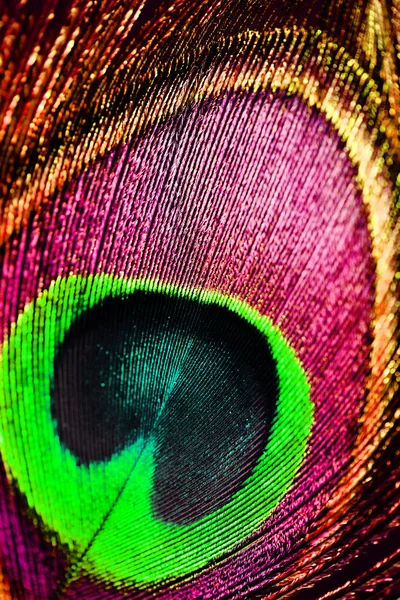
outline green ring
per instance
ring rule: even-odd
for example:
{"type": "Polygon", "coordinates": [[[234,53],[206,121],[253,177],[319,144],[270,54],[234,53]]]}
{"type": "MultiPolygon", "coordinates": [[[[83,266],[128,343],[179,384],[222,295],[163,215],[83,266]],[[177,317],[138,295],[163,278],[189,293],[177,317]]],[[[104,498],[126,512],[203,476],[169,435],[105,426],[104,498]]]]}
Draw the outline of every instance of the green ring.
{"type": "Polygon", "coordinates": [[[61,541],[82,557],[81,567],[89,573],[117,584],[134,584],[142,586],[182,575],[200,568],[234,548],[261,526],[289,489],[304,457],[313,419],[313,410],[307,378],[293,350],[270,320],[244,302],[217,292],[185,288],[145,279],[126,280],[103,274],[59,278],[34,301],[28,304],[13,325],[0,353],[0,448],[10,479],[15,480],[31,508],[35,510],[49,530],[57,533],[61,541]],[[177,525],[163,522],[152,513],[151,499],[154,464],[154,442],[140,439],[106,462],[80,466],[69,450],[61,446],[51,415],[50,385],[56,348],[63,340],[73,320],[81,313],[106,297],[130,294],[140,289],[221,305],[243,317],[265,335],[277,365],[280,393],[268,443],[247,480],[225,505],[191,525],[177,525]],[[101,530],[92,541],[118,496],[117,501],[101,530]]]}

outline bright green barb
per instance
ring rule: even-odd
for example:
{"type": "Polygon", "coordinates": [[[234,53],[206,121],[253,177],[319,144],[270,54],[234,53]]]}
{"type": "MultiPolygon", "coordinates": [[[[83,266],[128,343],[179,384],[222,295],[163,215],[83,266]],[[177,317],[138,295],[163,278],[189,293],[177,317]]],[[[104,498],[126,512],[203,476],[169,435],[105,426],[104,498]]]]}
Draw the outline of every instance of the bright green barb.
{"type": "Polygon", "coordinates": [[[63,543],[80,556],[82,569],[116,584],[135,584],[143,587],[163,579],[180,576],[199,568],[234,548],[261,526],[289,489],[304,457],[313,419],[313,406],[309,396],[309,385],[295,353],[269,319],[243,302],[214,291],[191,290],[148,280],[125,280],[101,274],[94,276],[72,276],[57,280],[33,302],[29,303],[12,328],[0,354],[0,423],[1,431],[0,448],[10,478],[17,481],[19,488],[50,531],[56,532],[63,543]],[[189,525],[176,525],[162,521],[152,510],[152,496],[155,448],[153,439],[139,439],[106,462],[80,465],[70,451],[61,445],[51,413],[51,385],[56,348],[63,340],[72,322],[81,313],[108,296],[127,295],[139,289],[183,297],[205,303],[216,303],[244,318],[265,335],[277,365],[279,389],[276,412],[267,446],[247,480],[223,507],[189,525]]]}

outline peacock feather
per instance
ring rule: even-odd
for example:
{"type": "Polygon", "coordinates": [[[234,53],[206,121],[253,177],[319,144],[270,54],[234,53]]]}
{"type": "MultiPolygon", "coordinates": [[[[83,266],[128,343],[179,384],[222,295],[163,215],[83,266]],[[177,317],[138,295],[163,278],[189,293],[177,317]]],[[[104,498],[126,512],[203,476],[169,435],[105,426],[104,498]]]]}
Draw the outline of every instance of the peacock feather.
{"type": "Polygon", "coordinates": [[[397,0],[288,0],[175,0],[17,0],[1,7],[0,119],[2,215],[0,223],[0,598],[5,600],[154,599],[397,598],[400,594],[399,465],[399,228],[400,9],[397,0]]]}

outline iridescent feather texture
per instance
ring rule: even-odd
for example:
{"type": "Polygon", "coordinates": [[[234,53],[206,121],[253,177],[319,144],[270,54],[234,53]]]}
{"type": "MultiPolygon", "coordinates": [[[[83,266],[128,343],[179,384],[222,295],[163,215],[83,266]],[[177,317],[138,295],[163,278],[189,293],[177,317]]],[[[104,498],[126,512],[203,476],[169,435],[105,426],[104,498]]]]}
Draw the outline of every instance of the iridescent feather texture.
{"type": "Polygon", "coordinates": [[[400,594],[399,465],[399,167],[399,107],[400,9],[397,0],[315,1],[171,0],[21,0],[1,6],[0,117],[1,168],[0,377],[0,597],[5,600],[108,599],[397,598],[400,594]]]}

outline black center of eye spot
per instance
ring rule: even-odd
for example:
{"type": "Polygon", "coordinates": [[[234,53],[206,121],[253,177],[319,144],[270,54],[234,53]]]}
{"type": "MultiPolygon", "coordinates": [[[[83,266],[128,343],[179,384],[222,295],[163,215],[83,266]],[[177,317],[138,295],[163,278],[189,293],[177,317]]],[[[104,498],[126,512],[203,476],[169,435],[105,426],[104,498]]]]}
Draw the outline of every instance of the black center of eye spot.
{"type": "Polygon", "coordinates": [[[80,464],[105,461],[140,438],[154,440],[156,448],[153,499],[154,511],[164,520],[180,524],[193,522],[224,504],[247,478],[265,447],[276,408],[278,385],[276,366],[266,339],[255,327],[237,314],[221,306],[155,292],[137,291],[125,297],[108,298],[93,308],[82,313],[73,323],[56,352],[52,385],[52,414],[61,443],[73,453],[80,464]]]}

